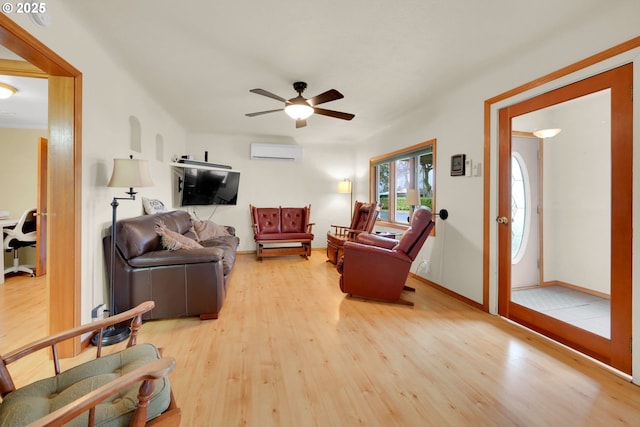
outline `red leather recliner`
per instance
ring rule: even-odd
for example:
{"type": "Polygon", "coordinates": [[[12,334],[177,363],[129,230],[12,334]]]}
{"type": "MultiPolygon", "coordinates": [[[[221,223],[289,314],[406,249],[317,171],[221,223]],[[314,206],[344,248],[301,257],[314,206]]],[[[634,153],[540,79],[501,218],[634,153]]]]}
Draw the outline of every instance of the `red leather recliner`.
{"type": "Polygon", "coordinates": [[[411,305],[414,304],[400,299],[412,263],[435,225],[430,209],[420,208],[413,215],[410,228],[405,232],[399,241],[365,233],[359,235],[354,242],[344,242],[344,255],[337,265],[337,269],[341,273],[340,282],[341,291],[348,294],[361,297],[411,305]]]}
{"type": "Polygon", "coordinates": [[[328,260],[333,264],[337,264],[343,254],[343,246],[346,241],[354,241],[357,235],[363,233],[370,233],[374,227],[381,207],[376,202],[372,203],[367,203],[356,201],[355,204],[351,223],[349,227],[335,225],[331,225],[332,229],[327,234],[327,254],[328,260]]]}

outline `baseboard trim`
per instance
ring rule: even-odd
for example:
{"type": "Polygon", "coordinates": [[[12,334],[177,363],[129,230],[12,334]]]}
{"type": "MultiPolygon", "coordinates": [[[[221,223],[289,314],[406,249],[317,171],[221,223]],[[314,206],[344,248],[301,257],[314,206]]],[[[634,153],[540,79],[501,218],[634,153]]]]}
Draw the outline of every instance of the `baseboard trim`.
{"type": "Polygon", "coordinates": [[[409,276],[443,293],[469,305],[484,312],[488,312],[483,305],[462,295],[461,295],[431,281],[423,277],[410,272],[409,276]]]}

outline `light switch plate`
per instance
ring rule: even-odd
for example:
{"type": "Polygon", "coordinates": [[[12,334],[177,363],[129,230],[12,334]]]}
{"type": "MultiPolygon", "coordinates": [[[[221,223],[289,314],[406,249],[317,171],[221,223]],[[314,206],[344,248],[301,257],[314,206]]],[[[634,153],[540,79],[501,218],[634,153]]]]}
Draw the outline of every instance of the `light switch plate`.
{"type": "Polygon", "coordinates": [[[465,160],[465,174],[467,177],[471,177],[472,175],[472,160],[468,158],[466,159],[465,160]]]}

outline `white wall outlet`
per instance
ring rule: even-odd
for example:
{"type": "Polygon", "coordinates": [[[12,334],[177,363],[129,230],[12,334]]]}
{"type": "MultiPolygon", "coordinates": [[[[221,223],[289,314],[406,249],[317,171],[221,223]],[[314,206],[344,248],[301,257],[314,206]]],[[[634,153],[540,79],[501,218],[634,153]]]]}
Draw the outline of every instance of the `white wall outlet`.
{"type": "Polygon", "coordinates": [[[429,273],[430,269],[430,260],[425,259],[421,261],[417,268],[416,273],[418,275],[425,275],[429,273]]]}
{"type": "Polygon", "coordinates": [[[472,176],[472,169],[473,163],[471,159],[470,158],[466,158],[465,161],[465,176],[470,177],[472,176]]]}

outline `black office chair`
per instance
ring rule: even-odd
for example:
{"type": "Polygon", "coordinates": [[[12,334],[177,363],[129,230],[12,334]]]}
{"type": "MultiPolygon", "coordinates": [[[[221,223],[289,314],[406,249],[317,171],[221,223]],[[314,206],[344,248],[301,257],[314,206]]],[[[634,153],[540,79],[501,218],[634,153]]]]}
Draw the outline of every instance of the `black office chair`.
{"type": "Polygon", "coordinates": [[[13,251],[13,265],[5,269],[4,274],[24,272],[34,276],[35,265],[20,265],[19,262],[18,250],[23,247],[35,246],[36,242],[36,209],[32,209],[24,212],[16,225],[12,228],[5,228],[4,231],[5,236],[3,246],[6,252],[13,251]]]}

